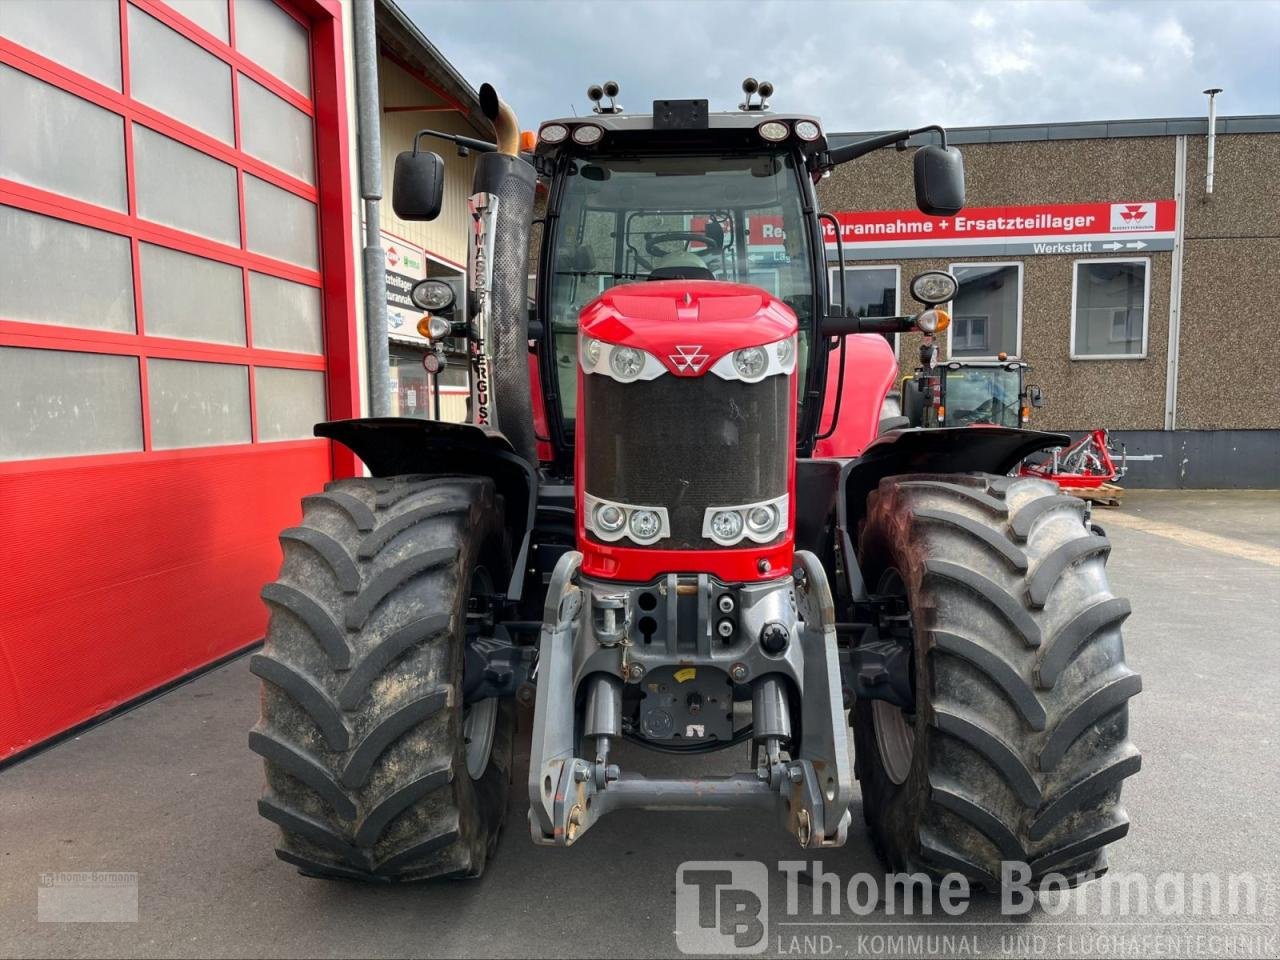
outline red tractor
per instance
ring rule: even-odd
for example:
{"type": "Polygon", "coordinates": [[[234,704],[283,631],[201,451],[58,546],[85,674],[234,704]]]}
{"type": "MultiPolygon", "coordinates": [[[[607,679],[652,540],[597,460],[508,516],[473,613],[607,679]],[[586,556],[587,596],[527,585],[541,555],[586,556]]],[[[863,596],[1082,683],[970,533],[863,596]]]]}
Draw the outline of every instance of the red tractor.
{"type": "MultiPolygon", "coordinates": [[[[890,868],[996,884],[1008,860],[1079,882],[1104,869],[1103,848],[1128,830],[1119,786],[1140,764],[1129,738],[1127,704],[1140,679],[1125,667],[1120,629],[1130,605],[1111,593],[1104,568],[1110,544],[1090,531],[1086,506],[1045,480],[1005,475],[1027,455],[1065,438],[1016,428],[878,430],[896,367],[881,333],[938,329],[955,283],[946,273],[921,275],[912,289],[925,308],[912,317],[858,318],[828,300],[822,219],[814,186],[827,170],[922,131],[904,131],[832,148],[815,117],[769,113],[754,81],[738,113],[709,113],[706,100],[657,100],[650,115],[598,105],[594,115],[543,123],[533,151],[521,155],[515,118],[487,84],[479,95],[499,142],[480,145],[472,196],[468,299],[460,304],[435,280],[414,291],[434,335],[466,338],[472,365],[471,424],[380,418],[321,423],[315,432],[351,448],[372,476],[338,480],[304,501],[301,524],[282,533],[283,569],[263,592],[272,612],[265,648],[251,663],[263,683],[262,716],[250,744],[266,760],[267,789],[259,811],[281,828],[277,856],[313,876],[389,881],[480,874],[494,851],[508,806],[518,702],[534,702],[528,778],[529,828],[536,844],[572,845],[606,814],[629,808],[753,808],[772,813],[805,849],[845,844],[856,777],[872,843],[890,868]],[[538,178],[548,186],[533,311],[526,299],[530,227],[538,178]],[[639,776],[633,746],[686,757],[689,778],[639,776]],[[749,743],[739,774],[700,776],[698,761],[711,751],[749,743]]],[[[962,159],[933,126],[940,140],[914,153],[917,204],[926,214],[951,215],[963,206],[962,159]]],[[[440,212],[442,161],[417,147],[398,158],[393,201],[400,217],[428,219],[440,212]]],[[[617,86],[589,91],[600,105],[617,86]]]]}

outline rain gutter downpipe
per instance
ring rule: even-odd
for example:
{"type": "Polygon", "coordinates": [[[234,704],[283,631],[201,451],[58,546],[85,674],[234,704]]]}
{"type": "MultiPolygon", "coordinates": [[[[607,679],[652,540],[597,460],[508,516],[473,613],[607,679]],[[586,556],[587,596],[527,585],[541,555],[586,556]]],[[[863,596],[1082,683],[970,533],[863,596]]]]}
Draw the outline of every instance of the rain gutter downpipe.
{"type": "Polygon", "coordinates": [[[382,246],[380,228],[380,203],[382,196],[380,105],[378,86],[375,0],[354,0],[355,71],[360,193],[364,206],[363,287],[367,369],[368,416],[379,417],[391,415],[385,254],[382,246]]]}

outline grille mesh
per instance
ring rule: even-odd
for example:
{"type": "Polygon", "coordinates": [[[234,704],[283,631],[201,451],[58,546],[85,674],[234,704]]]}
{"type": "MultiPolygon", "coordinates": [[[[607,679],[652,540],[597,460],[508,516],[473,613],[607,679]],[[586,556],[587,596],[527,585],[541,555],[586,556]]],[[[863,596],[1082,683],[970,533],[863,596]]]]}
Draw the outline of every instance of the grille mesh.
{"type": "Polygon", "coordinates": [[[696,378],[665,375],[650,381],[619,383],[604,375],[585,375],[578,442],[585,442],[586,490],[597,497],[637,505],[667,506],[673,536],[651,546],[668,549],[719,549],[716,544],[700,535],[706,507],[742,504],[775,498],[787,493],[787,466],[792,453],[789,432],[790,378],[775,375],[753,385],[709,375],[696,378]]]}

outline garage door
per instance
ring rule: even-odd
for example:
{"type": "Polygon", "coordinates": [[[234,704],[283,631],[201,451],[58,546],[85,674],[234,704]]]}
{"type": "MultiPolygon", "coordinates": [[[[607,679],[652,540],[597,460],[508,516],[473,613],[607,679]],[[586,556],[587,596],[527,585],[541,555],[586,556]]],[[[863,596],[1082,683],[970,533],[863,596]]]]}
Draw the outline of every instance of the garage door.
{"type": "Polygon", "coordinates": [[[351,466],[311,433],[317,420],[352,415],[356,402],[350,309],[351,265],[340,5],[319,0],[285,6],[269,0],[2,0],[0,9],[0,329],[0,758],[21,751],[256,641],[267,617],[257,593],[280,561],[274,534],[298,519],[300,497],[351,466]]]}

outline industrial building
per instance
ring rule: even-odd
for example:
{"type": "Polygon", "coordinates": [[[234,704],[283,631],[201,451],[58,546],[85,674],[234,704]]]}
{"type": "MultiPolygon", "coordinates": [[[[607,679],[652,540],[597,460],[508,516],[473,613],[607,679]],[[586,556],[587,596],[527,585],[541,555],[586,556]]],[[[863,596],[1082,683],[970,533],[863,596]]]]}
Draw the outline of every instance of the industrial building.
{"type": "MultiPolygon", "coordinates": [[[[315,421],[359,416],[368,406],[352,6],[339,0],[126,0],[76,5],[10,0],[0,3],[0,101],[8,107],[0,151],[0,554],[0,760],[19,754],[256,643],[268,619],[258,593],[279,567],[278,532],[297,522],[299,498],[359,469],[352,455],[311,433],[315,421]]],[[[1280,116],[1219,120],[1214,191],[1207,193],[1204,119],[953,130],[966,158],[970,207],[963,223],[926,224],[912,208],[908,154],[882,153],[844,167],[820,185],[819,198],[841,221],[849,287],[866,311],[907,311],[906,284],[918,269],[952,268],[963,282],[946,350],[959,357],[1011,352],[1031,362],[1048,401],[1035,425],[1073,431],[1106,426],[1127,445],[1134,485],[1276,486],[1280,445],[1279,345],[1269,331],[1268,295],[1280,266],[1280,116]]],[[[398,222],[389,206],[393,159],[423,127],[488,139],[475,91],[390,0],[376,4],[384,195],[378,208],[385,257],[393,413],[436,416],[406,286],[426,275],[463,283],[471,160],[445,143],[426,143],[446,160],[445,212],[432,224],[398,222]]],[[[463,419],[466,371],[455,364],[442,373],[440,417],[463,419]]],[[[905,372],[915,363],[912,336],[898,345],[905,372]]]]}

